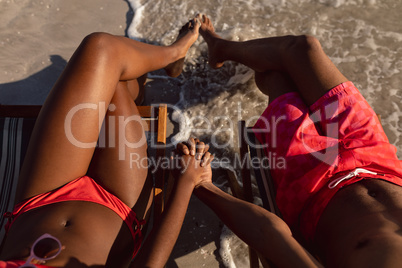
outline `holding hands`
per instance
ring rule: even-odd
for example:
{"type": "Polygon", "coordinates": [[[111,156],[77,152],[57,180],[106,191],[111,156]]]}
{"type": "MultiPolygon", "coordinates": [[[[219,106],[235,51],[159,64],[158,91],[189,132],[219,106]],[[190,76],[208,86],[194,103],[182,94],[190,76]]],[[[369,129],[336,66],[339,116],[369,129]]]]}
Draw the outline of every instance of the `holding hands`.
{"type": "Polygon", "coordinates": [[[172,167],[171,171],[175,179],[171,194],[167,203],[160,221],[150,234],[141,250],[144,252],[141,256],[143,259],[136,258],[137,261],[130,267],[164,267],[168,259],[179,234],[190,200],[194,190],[203,184],[212,184],[212,172],[210,164],[214,157],[208,152],[209,146],[198,140],[191,138],[186,142],[178,144],[171,161],[172,167]]]}
{"type": "Polygon", "coordinates": [[[209,146],[203,142],[198,139],[190,138],[187,142],[179,143],[176,148],[175,153],[175,159],[176,161],[174,167],[173,174],[177,179],[182,180],[193,183],[194,188],[198,187],[202,184],[206,182],[212,182],[212,172],[210,164],[213,161],[214,157],[209,151],[209,146]]]}

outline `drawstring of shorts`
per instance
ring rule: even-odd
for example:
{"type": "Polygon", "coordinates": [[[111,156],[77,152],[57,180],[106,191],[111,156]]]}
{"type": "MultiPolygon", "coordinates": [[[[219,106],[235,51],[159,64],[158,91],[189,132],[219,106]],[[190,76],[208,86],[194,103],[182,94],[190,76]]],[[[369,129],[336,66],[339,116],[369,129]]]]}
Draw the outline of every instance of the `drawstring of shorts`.
{"type": "Polygon", "coordinates": [[[378,173],[374,172],[361,168],[358,168],[344,176],[338,178],[334,180],[328,184],[328,188],[333,189],[343,181],[347,180],[359,175],[359,174],[364,173],[376,175],[378,175],[378,173]]]}

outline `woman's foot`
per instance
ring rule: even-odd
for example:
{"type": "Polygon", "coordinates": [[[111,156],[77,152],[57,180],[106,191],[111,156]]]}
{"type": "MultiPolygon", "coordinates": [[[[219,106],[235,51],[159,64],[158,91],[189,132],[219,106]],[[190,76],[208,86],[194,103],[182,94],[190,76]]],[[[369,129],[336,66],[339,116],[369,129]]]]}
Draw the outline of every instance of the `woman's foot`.
{"type": "Polygon", "coordinates": [[[208,17],[204,15],[198,14],[196,18],[201,22],[201,26],[199,30],[200,33],[208,45],[209,63],[210,66],[215,69],[222,67],[223,63],[219,58],[218,42],[223,39],[218,35],[216,34],[215,30],[211,21],[208,17]]]}
{"type": "Polygon", "coordinates": [[[185,56],[188,50],[191,46],[197,39],[199,34],[200,22],[195,18],[186,23],[180,30],[179,34],[175,42],[170,46],[177,47],[178,51],[178,56],[179,60],[175,61],[176,62],[171,63],[164,68],[167,74],[172,77],[176,77],[180,75],[183,69],[185,56]]]}

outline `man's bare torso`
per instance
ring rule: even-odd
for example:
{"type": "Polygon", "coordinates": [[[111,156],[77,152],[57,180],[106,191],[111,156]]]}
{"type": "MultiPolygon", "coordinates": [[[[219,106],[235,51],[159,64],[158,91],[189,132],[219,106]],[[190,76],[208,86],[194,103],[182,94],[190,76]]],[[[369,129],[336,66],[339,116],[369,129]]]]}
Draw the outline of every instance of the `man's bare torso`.
{"type": "Polygon", "coordinates": [[[323,213],[318,224],[315,239],[316,248],[320,250],[320,256],[324,258],[329,267],[342,267],[343,263],[348,263],[348,256],[355,253],[355,257],[366,249],[366,254],[370,250],[375,251],[373,244],[378,246],[392,243],[398,244],[402,250],[402,187],[396,185],[379,179],[369,179],[357,182],[342,189],[335,195],[323,213]]]}

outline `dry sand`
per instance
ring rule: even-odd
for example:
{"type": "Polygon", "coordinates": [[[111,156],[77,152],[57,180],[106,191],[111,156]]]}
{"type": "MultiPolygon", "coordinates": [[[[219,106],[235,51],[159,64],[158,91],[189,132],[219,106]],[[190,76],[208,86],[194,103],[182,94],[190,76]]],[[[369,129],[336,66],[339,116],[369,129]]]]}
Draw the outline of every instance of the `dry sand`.
{"type": "MultiPolygon", "coordinates": [[[[75,49],[86,35],[92,32],[103,31],[118,35],[124,35],[133,15],[127,2],[112,0],[71,0],[67,1],[59,0],[0,0],[0,104],[42,104],[54,83],[64,68],[75,49]]],[[[221,223],[213,213],[197,199],[192,198],[182,231],[169,261],[167,267],[222,267],[218,252],[221,223]]],[[[174,104],[178,96],[170,93],[172,84],[166,83],[165,79],[148,80],[145,104],[156,103],[162,101],[174,104]]],[[[177,127],[170,125],[168,135],[177,131],[177,127]]]]}

